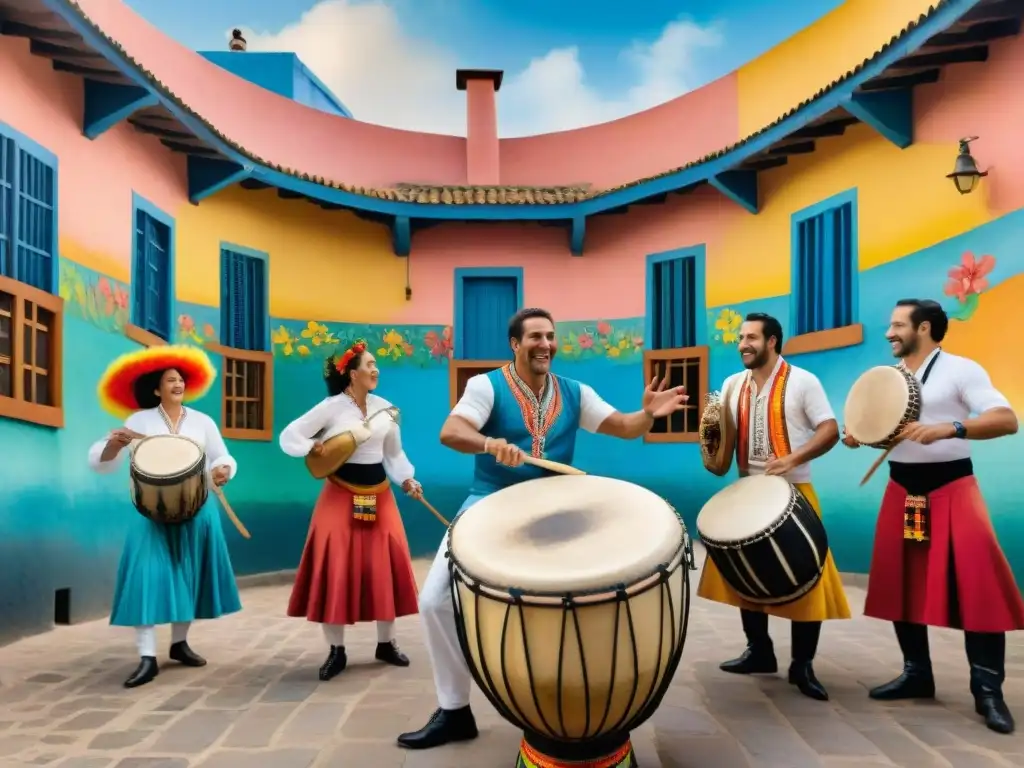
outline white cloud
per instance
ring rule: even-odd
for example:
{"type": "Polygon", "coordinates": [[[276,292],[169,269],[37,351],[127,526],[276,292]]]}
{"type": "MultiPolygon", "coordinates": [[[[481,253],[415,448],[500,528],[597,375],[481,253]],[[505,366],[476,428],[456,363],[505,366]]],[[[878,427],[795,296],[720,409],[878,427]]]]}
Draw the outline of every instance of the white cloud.
{"type": "MultiPolygon", "coordinates": [[[[465,135],[465,94],[455,90],[454,73],[460,64],[455,53],[406,34],[394,9],[381,1],[355,4],[352,0],[322,0],[293,23],[276,32],[259,32],[243,28],[251,51],[294,51],[360,120],[412,130],[465,135]]],[[[606,94],[589,84],[576,47],[559,48],[529,62],[521,72],[507,72],[498,102],[499,130],[502,136],[520,136],[574,128],[611,120],[674,98],[695,87],[696,63],[702,52],[719,47],[724,40],[718,26],[704,27],[683,19],[669,23],[654,42],[637,42],[620,54],[618,63],[631,74],[631,85],[621,94],[606,94]]]]}

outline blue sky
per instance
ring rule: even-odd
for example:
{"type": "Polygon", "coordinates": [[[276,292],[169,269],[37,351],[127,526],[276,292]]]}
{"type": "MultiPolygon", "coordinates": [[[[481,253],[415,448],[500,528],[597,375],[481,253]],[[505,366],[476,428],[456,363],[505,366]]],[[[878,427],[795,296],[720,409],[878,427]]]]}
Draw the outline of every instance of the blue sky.
{"type": "MultiPolygon", "coordinates": [[[[163,31],[193,49],[224,49],[226,31],[235,25],[245,28],[255,49],[294,48],[360,119],[426,130],[457,131],[459,103],[441,92],[440,67],[468,66],[504,69],[513,82],[534,64],[533,78],[525,79],[500,116],[505,135],[572,127],[594,119],[608,119],[665,98],[665,89],[697,87],[731,71],[841,4],[842,0],[646,0],[632,3],[586,0],[328,0],[335,15],[328,17],[324,8],[308,30],[296,26],[288,36],[277,35],[284,27],[295,24],[318,2],[306,0],[127,0],[129,5],[163,31]],[[670,24],[681,21],[713,31],[714,38],[695,42],[693,52],[675,62],[674,80],[662,78],[655,88],[643,87],[643,61],[622,58],[656,42],[670,24]],[[564,82],[543,95],[526,94],[556,79],[551,68],[559,66],[564,82]],[[351,6],[387,6],[387,14],[354,15],[351,6]],[[430,58],[438,67],[437,77],[432,78],[416,58],[430,58]],[[338,18],[340,26],[333,36],[324,32],[328,18],[338,18]],[[538,70],[536,62],[557,51],[565,53],[538,70]],[[367,39],[389,47],[390,51],[366,50],[367,39]],[[363,80],[378,80],[372,88],[355,79],[361,69],[363,80]],[[393,102],[414,102],[404,111],[393,102]],[[429,101],[422,91],[438,90],[429,101]],[[357,24],[360,39],[349,38],[357,24]],[[413,70],[415,83],[407,83],[409,70],[413,70]],[[388,28],[379,35],[369,26],[388,28]]],[[[663,47],[656,62],[674,54],[663,47]]],[[[453,73],[446,77],[452,91],[453,73]]]]}

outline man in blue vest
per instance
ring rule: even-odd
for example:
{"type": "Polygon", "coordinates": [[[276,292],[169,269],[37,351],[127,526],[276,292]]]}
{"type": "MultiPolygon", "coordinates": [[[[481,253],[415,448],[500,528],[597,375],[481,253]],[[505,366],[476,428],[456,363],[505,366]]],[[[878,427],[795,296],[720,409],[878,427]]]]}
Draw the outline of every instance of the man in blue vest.
{"type": "MultiPolygon", "coordinates": [[[[666,388],[652,380],[643,393],[641,410],[628,414],[618,412],[587,385],[549,372],[558,348],[554,320],[548,311],[530,307],[519,311],[509,322],[509,337],[515,360],[499,369],[470,378],[462,397],[442,427],[441,443],[457,451],[476,455],[472,486],[460,513],[485,496],[516,483],[545,476],[548,472],[522,462],[526,454],[568,464],[572,462],[578,428],[631,441],[649,432],[655,420],[681,410],[688,399],[683,387],[666,388]]],[[[450,590],[446,536],[420,592],[420,609],[440,707],[420,731],[399,735],[398,745],[412,749],[426,749],[478,737],[478,730],[469,705],[472,677],[459,645],[450,590]]]]}

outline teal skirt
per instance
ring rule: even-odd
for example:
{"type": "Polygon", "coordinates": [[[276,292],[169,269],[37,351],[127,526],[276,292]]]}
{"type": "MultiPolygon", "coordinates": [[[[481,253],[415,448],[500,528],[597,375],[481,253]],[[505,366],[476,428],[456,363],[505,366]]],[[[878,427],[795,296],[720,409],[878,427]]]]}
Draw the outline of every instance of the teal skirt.
{"type": "Polygon", "coordinates": [[[187,523],[169,526],[153,522],[129,507],[132,519],[117,574],[110,624],[118,626],[146,626],[216,618],[241,610],[241,602],[221,522],[221,513],[212,495],[195,518],[187,523]]]}

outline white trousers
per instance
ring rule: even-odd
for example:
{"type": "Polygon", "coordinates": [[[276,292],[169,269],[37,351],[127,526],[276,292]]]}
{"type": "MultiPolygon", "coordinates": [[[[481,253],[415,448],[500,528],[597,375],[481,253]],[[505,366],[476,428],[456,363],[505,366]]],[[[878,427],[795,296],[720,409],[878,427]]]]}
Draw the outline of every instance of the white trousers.
{"type": "MultiPolygon", "coordinates": [[[[345,646],[345,625],[324,623],[322,626],[324,636],[328,644],[334,646],[345,646]]],[[[394,629],[394,621],[376,621],[377,631],[378,643],[389,643],[393,641],[395,636],[394,629]]]]}
{"type": "MultiPolygon", "coordinates": [[[[460,709],[469,705],[473,679],[458,640],[451,589],[451,580],[446,553],[449,539],[446,533],[419,593],[419,610],[425,635],[426,647],[431,660],[439,706],[446,710],[460,709]]],[[[484,497],[471,495],[464,503],[458,514],[484,497]]]]}
{"type": "MultiPolygon", "coordinates": [[[[152,625],[136,627],[136,643],[140,657],[156,657],[156,628],[152,625]]],[[[190,622],[172,623],[172,644],[185,641],[191,624],[190,622]]]]}

